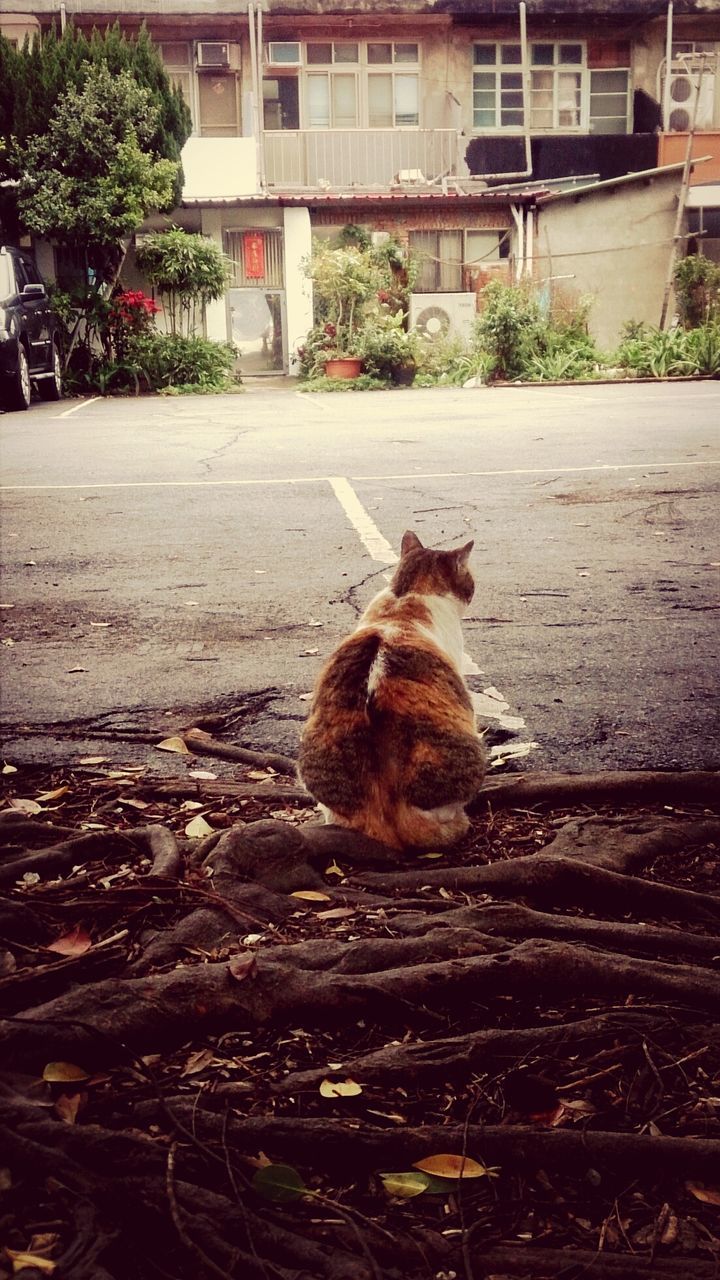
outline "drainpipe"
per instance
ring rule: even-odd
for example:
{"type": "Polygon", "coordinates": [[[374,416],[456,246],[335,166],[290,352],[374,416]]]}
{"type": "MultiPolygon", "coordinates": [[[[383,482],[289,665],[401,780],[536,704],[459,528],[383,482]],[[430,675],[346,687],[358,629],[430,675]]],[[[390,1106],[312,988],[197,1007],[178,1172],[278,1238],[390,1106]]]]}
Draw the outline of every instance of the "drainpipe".
{"type": "Polygon", "coordinates": [[[523,275],[525,262],[525,235],[524,212],[522,206],[519,207],[511,203],[510,208],[515,222],[517,237],[517,250],[515,268],[515,278],[518,282],[523,275]]]}
{"type": "Polygon", "coordinates": [[[61,34],[65,32],[67,22],[66,11],[66,3],[62,0],[59,7],[60,17],[60,22],[61,34]]]}
{"type": "Polygon", "coordinates": [[[248,21],[251,69],[253,134],[256,144],[256,164],[258,188],[263,191],[263,167],[261,150],[260,105],[258,98],[258,54],[256,40],[255,7],[251,0],[248,6],[248,21]]]}
{"type": "Polygon", "coordinates": [[[531,280],[533,275],[534,228],[534,212],[532,208],[528,208],[526,212],[526,227],[525,250],[526,274],[531,280]]]}
{"type": "Polygon", "coordinates": [[[666,23],[666,60],[663,96],[663,108],[662,112],[664,133],[669,131],[670,106],[670,81],[672,61],[673,21],[673,13],[674,7],[673,0],[669,0],[666,23]]]}
{"type": "Polygon", "coordinates": [[[256,12],[257,27],[256,32],[256,93],[258,124],[258,147],[260,182],[261,191],[265,191],[267,186],[266,175],[264,125],[262,81],[263,73],[263,9],[259,3],[256,12]]]}

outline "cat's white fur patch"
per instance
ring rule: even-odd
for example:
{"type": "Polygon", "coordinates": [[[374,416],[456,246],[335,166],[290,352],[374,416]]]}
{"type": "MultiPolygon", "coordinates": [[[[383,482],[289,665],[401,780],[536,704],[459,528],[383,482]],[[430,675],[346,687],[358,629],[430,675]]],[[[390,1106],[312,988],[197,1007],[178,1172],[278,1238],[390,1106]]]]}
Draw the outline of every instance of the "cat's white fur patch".
{"type": "Polygon", "coordinates": [[[432,628],[418,624],[418,632],[431,640],[448,656],[458,671],[461,669],[464,650],[464,645],[461,626],[463,604],[454,597],[446,595],[434,595],[424,597],[424,602],[432,617],[432,628]]]}

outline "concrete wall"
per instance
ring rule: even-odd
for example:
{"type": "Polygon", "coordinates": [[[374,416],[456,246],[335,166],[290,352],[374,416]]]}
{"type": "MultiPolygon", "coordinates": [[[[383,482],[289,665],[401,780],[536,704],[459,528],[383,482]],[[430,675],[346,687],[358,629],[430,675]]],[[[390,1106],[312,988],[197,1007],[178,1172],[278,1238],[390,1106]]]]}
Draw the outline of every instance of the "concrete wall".
{"type": "Polygon", "coordinates": [[[618,344],[624,324],[631,320],[659,324],[664,287],[670,256],[680,182],[680,172],[644,180],[620,183],[540,204],[534,253],[536,281],[552,290],[559,289],[565,297],[591,298],[589,329],[602,349],[611,349],[618,344]]]}

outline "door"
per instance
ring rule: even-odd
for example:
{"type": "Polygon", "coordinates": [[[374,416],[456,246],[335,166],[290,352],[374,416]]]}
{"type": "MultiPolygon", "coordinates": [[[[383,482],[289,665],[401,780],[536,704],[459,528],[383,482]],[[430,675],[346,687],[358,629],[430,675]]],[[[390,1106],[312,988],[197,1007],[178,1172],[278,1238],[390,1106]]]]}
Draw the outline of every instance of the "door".
{"type": "Polygon", "coordinates": [[[240,373],[249,376],[261,374],[282,373],[286,367],[286,339],[283,236],[281,228],[248,228],[226,233],[226,250],[232,264],[232,278],[228,298],[230,339],[237,349],[240,373]]]}
{"type": "Polygon", "coordinates": [[[44,284],[37,269],[31,259],[24,255],[15,258],[15,271],[23,318],[22,327],[28,338],[30,372],[43,371],[48,368],[50,357],[51,327],[51,312],[49,300],[44,289],[44,284]],[[24,286],[28,284],[43,287],[43,296],[30,298],[23,295],[24,286]]]}

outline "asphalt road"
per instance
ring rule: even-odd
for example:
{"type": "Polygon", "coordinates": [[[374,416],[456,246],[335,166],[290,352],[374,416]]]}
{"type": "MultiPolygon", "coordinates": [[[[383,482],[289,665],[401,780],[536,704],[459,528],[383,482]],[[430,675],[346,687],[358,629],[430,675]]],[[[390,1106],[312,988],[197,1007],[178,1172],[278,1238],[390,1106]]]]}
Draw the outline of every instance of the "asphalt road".
{"type": "Polygon", "coordinates": [[[239,741],[294,752],[310,689],[322,660],[381,584],[405,528],[414,528],[427,544],[449,546],[475,538],[476,593],[466,625],[467,649],[478,670],[469,678],[482,711],[490,709],[495,742],[534,743],[529,760],[545,768],[720,767],[717,699],[719,580],[720,384],[690,383],[464,390],[442,389],[317,396],[257,382],[242,395],[35,404],[29,413],[0,416],[2,474],[0,640],[5,759],[76,758],[83,745],[62,741],[70,722],[88,721],[88,743],[111,728],[160,724],[167,711],[244,707],[235,731],[239,741]]]}

